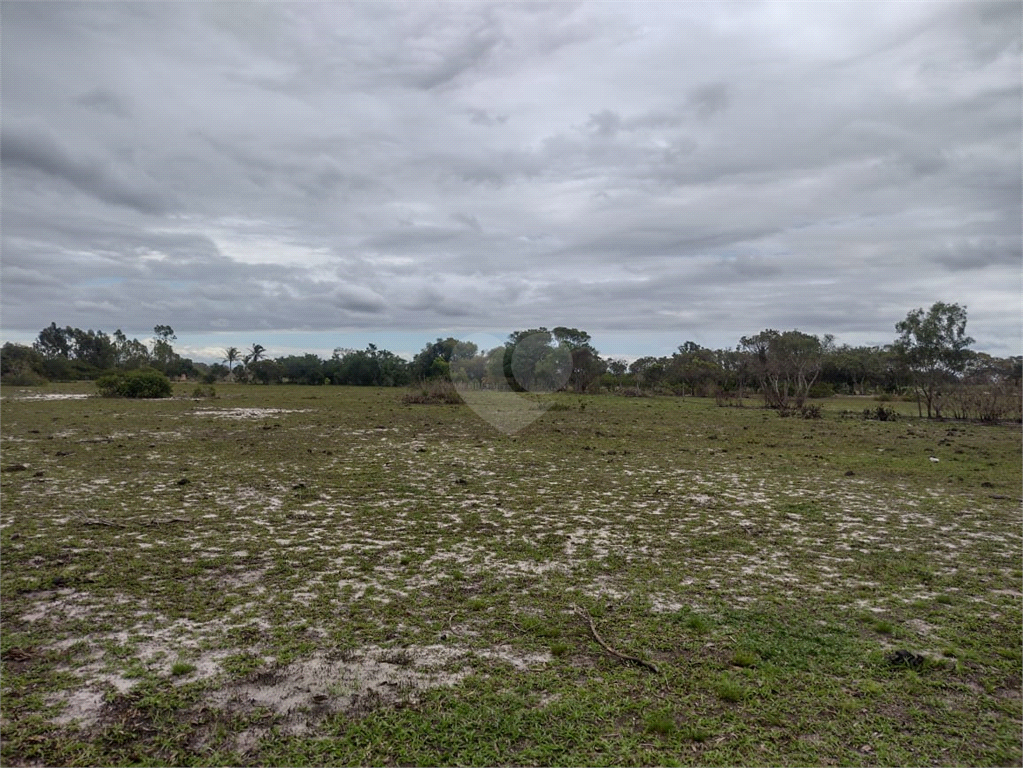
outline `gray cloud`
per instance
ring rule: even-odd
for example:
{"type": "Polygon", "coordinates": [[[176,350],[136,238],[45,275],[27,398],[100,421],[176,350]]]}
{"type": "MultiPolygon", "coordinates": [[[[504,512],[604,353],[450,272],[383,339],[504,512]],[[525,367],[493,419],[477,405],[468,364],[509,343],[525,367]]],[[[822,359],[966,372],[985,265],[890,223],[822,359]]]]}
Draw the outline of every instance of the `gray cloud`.
{"type": "Polygon", "coordinates": [[[112,4],[4,4],[0,275],[4,331],[34,333],[51,322],[145,330],[165,321],[183,333],[353,329],[424,329],[424,339],[445,332],[566,324],[600,332],[667,333],[725,346],[764,327],[797,327],[863,343],[885,343],[907,310],[941,299],[970,305],[970,333],[991,349],[1020,352],[1021,180],[1021,15],[1019,2],[864,3],[531,4],[112,4]]]}
{"type": "Polygon", "coordinates": [[[147,189],[126,179],[113,164],[74,156],[46,129],[30,129],[24,126],[12,126],[4,129],[0,142],[0,159],[8,169],[20,169],[39,172],[66,182],[83,193],[95,196],[107,203],[133,208],[142,213],[158,215],[166,210],[165,202],[155,190],[147,189]]]}

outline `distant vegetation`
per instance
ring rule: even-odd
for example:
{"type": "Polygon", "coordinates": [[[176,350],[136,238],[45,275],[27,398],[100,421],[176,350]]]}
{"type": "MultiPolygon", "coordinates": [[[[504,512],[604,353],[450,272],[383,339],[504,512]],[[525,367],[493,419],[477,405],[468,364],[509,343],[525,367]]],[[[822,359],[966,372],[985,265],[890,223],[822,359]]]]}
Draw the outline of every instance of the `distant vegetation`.
{"type": "Polygon", "coordinates": [[[54,381],[93,379],[145,368],[167,376],[210,384],[227,381],[267,385],[281,383],[398,387],[450,380],[458,387],[572,391],[716,397],[721,405],[741,404],[752,395],[783,414],[802,411],[806,400],[838,394],[867,394],[910,398],[918,403],[921,416],[988,419],[1019,418],[1022,357],[998,358],[968,349],[974,340],[965,334],[966,308],[938,302],[928,310],[916,309],[895,326],[899,336],[889,345],[878,347],[836,345],[832,336],[768,329],[740,339],[735,348],[713,350],[687,340],[670,356],[640,358],[630,362],[601,356],[586,331],[564,327],[531,329],[513,332],[504,345],[488,350],[451,337],[428,343],[411,361],[371,344],[364,350],[337,348],[328,360],[311,353],[270,358],[262,345],[225,348],[222,362],[209,365],[181,357],[172,347],[177,335],[169,325],[157,325],[149,343],[127,338],[119,329],[111,337],[104,332],[52,325],[42,330],[33,346],[6,343],[0,351],[0,373],[4,384],[33,385],[54,381]]]}
{"type": "Polygon", "coordinates": [[[172,385],[166,375],[152,369],[139,369],[125,372],[118,372],[102,376],[95,381],[102,396],[107,397],[146,398],[159,398],[170,397],[173,393],[172,385]]]}

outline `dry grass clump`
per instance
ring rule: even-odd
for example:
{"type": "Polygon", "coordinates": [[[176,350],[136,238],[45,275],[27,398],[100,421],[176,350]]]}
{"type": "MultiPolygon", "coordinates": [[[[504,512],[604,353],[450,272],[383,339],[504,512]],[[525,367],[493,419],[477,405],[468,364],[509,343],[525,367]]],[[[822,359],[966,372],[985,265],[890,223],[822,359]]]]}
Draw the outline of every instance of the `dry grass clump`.
{"type": "Polygon", "coordinates": [[[444,381],[442,382],[427,382],[413,388],[402,397],[401,402],[405,404],[417,404],[428,405],[435,404],[458,405],[464,403],[451,382],[444,381]]]}

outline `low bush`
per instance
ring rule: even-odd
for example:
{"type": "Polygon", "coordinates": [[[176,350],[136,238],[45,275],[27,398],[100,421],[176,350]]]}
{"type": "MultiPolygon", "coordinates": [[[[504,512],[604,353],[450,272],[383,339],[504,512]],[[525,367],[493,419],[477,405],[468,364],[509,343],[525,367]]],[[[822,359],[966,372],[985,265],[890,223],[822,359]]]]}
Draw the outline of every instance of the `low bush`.
{"type": "Polygon", "coordinates": [[[434,380],[410,391],[403,396],[401,402],[405,404],[444,404],[457,405],[463,402],[452,383],[448,381],[440,382],[434,380]]]}
{"type": "Polygon", "coordinates": [[[102,396],[107,397],[140,398],[158,398],[171,397],[173,390],[170,380],[163,374],[153,369],[138,369],[127,372],[121,372],[105,375],[96,380],[96,384],[102,396]]]}
{"type": "Polygon", "coordinates": [[[822,418],[822,408],[818,405],[805,405],[800,408],[800,415],[803,419],[814,420],[822,418]]]}
{"type": "Polygon", "coordinates": [[[208,385],[204,386],[200,385],[194,388],[191,395],[194,398],[217,398],[215,387],[208,385]]]}
{"type": "Polygon", "coordinates": [[[4,384],[14,386],[40,386],[48,384],[48,380],[33,370],[25,368],[4,375],[0,380],[4,384]]]}
{"type": "Polygon", "coordinates": [[[808,397],[816,399],[833,397],[836,393],[834,385],[826,382],[818,382],[813,385],[808,392],[808,397]]]}
{"type": "Polygon", "coordinates": [[[894,421],[898,419],[898,413],[893,409],[880,405],[873,409],[867,408],[863,410],[863,419],[867,420],[888,421],[894,421]]]}

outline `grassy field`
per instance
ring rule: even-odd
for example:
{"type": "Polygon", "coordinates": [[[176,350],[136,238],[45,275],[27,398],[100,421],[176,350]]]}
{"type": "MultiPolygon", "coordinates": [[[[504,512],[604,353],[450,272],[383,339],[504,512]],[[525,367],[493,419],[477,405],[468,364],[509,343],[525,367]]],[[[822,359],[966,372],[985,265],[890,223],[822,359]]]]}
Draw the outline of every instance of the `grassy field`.
{"type": "Polygon", "coordinates": [[[217,399],[191,400],[184,384],[173,401],[58,399],[54,395],[91,392],[87,384],[2,391],[0,563],[0,733],[3,764],[301,764],[1019,765],[1022,758],[1021,427],[918,421],[913,404],[897,403],[905,418],[882,422],[861,418],[872,399],[828,399],[822,420],[784,419],[757,407],[725,408],[694,399],[552,396],[553,408],[514,436],[495,430],[466,406],[402,405],[400,390],[219,385],[217,399]]]}

